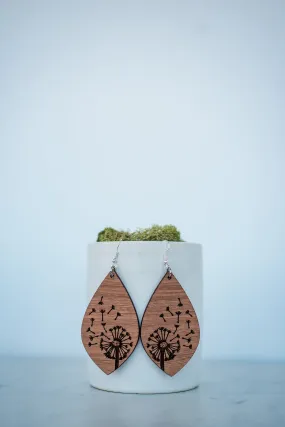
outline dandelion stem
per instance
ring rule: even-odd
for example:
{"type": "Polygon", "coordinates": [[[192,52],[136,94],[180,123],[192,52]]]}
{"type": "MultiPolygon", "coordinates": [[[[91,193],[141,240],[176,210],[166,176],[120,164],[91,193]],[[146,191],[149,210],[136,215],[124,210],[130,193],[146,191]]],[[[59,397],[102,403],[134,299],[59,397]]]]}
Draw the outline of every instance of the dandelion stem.
{"type": "Polygon", "coordinates": [[[161,350],[160,359],[160,367],[164,372],[164,350],[161,350]]]}
{"type": "Polygon", "coordinates": [[[119,348],[118,346],[115,350],[115,370],[118,369],[119,365],[119,348]]]}

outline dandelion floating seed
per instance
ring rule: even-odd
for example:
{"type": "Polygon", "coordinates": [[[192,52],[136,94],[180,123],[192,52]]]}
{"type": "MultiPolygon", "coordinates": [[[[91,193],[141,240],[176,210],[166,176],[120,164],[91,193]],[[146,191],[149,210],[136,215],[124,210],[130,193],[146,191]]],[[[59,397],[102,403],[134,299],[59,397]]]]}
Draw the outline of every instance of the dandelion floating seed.
{"type": "Polygon", "coordinates": [[[92,328],[89,328],[85,331],[88,332],[89,332],[95,335],[92,336],[95,338],[100,336],[101,335],[96,335],[96,333],[92,330],[90,329],[92,328]]]}
{"type": "Polygon", "coordinates": [[[106,323],[104,322],[105,323],[102,322],[101,324],[105,332],[107,333],[107,331],[105,327],[106,323]]]}
{"type": "Polygon", "coordinates": [[[96,319],[92,318],[90,319],[91,321],[91,327],[93,327],[94,321],[96,319]]]}
{"type": "Polygon", "coordinates": [[[181,311],[177,311],[175,314],[177,315],[177,322],[179,325],[179,318],[182,313],[181,311]]]}
{"type": "Polygon", "coordinates": [[[147,346],[149,352],[152,358],[160,364],[160,368],[164,371],[165,367],[165,362],[169,361],[174,359],[175,355],[180,351],[180,344],[179,340],[173,343],[170,341],[174,341],[169,339],[170,330],[166,328],[161,327],[156,330],[149,336],[148,341],[150,341],[147,346]]]}
{"type": "Polygon", "coordinates": [[[103,305],[104,304],[103,301],[103,296],[101,296],[101,298],[99,302],[98,303],[99,305],[103,305]]]}
{"type": "Polygon", "coordinates": [[[164,317],[164,314],[163,313],[158,316],[161,317],[164,321],[165,323],[166,321],[164,317]]]}
{"type": "Polygon", "coordinates": [[[115,310],[115,306],[113,305],[112,305],[110,310],[109,310],[107,314],[110,314],[111,312],[111,311],[115,310]]]}
{"type": "Polygon", "coordinates": [[[191,334],[195,334],[195,333],[193,329],[192,328],[190,332],[185,335],[188,336],[191,334]]]}
{"type": "Polygon", "coordinates": [[[109,337],[105,334],[101,332],[100,349],[104,354],[106,358],[113,359],[115,360],[115,371],[119,366],[119,362],[127,357],[127,356],[130,351],[130,349],[133,345],[130,334],[123,328],[120,326],[116,326],[109,329],[110,334],[111,332],[111,337],[109,337]],[[108,338],[107,342],[104,338],[108,338]]]}
{"type": "Polygon", "coordinates": [[[93,343],[89,342],[88,345],[90,347],[94,345],[98,345],[99,344],[95,342],[93,343]]]}
{"type": "Polygon", "coordinates": [[[167,311],[172,315],[170,316],[174,316],[174,315],[171,311],[169,305],[167,308],[166,306],[166,311],[167,311]]]}
{"type": "Polygon", "coordinates": [[[114,320],[118,320],[116,319],[121,316],[121,315],[118,311],[117,314],[114,320]]]}
{"type": "Polygon", "coordinates": [[[105,310],[103,309],[100,310],[102,317],[101,315],[101,320],[103,323],[104,319],[104,316],[105,310]]]}
{"type": "Polygon", "coordinates": [[[176,329],[175,330],[173,333],[174,334],[176,334],[177,330],[180,326],[179,324],[176,324],[174,325],[176,329]]]}
{"type": "Polygon", "coordinates": [[[187,320],[186,322],[188,326],[188,329],[190,329],[190,320],[187,320]]]}
{"type": "Polygon", "coordinates": [[[192,349],[192,344],[188,345],[183,344],[183,347],[188,347],[186,348],[192,349]]]}
{"type": "Polygon", "coordinates": [[[189,344],[191,342],[191,338],[188,338],[188,339],[184,337],[182,339],[188,342],[189,344]]]}
{"type": "Polygon", "coordinates": [[[179,304],[178,302],[178,307],[182,307],[183,305],[180,298],[178,298],[179,304]]]}
{"type": "Polygon", "coordinates": [[[186,310],[185,314],[187,314],[191,317],[193,317],[191,313],[190,314],[190,310],[186,310]]]}
{"type": "Polygon", "coordinates": [[[90,316],[91,314],[96,312],[96,309],[94,308],[93,307],[89,314],[90,316]]]}

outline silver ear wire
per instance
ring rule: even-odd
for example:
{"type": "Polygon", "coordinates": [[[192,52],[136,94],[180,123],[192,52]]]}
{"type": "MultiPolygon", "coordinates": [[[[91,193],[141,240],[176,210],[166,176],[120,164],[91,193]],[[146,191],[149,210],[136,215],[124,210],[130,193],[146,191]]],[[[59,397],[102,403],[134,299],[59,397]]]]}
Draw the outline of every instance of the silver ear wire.
{"type": "Polygon", "coordinates": [[[169,265],[168,260],[168,252],[170,248],[170,243],[167,241],[165,241],[166,245],[166,247],[163,258],[163,261],[168,273],[169,273],[170,278],[172,274],[172,271],[169,265]]]}
{"type": "Polygon", "coordinates": [[[116,249],[116,253],[112,261],[111,269],[112,273],[116,268],[118,265],[119,249],[120,245],[122,241],[121,239],[118,244],[116,249]]]}

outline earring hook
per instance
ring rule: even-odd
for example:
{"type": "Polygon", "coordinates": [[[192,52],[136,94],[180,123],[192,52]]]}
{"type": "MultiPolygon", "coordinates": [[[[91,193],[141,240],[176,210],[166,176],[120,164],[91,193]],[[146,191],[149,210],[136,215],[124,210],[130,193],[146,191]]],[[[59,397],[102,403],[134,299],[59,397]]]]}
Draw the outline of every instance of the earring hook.
{"type": "Polygon", "coordinates": [[[114,271],[116,269],[119,255],[119,248],[122,241],[122,239],[121,239],[118,244],[117,246],[115,255],[112,261],[111,271],[114,271]]]}
{"type": "Polygon", "coordinates": [[[163,257],[163,261],[168,273],[171,275],[172,273],[172,271],[169,265],[168,258],[168,252],[170,248],[170,244],[166,239],[165,244],[166,242],[166,247],[165,252],[163,257]]]}

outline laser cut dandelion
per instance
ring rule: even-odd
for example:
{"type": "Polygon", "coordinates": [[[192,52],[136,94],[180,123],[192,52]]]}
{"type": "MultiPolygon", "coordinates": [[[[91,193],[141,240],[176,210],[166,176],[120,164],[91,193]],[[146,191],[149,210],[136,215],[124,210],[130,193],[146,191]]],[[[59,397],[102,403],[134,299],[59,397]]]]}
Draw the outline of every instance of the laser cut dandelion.
{"type": "Polygon", "coordinates": [[[115,360],[115,371],[119,366],[121,360],[125,359],[130,351],[130,349],[133,345],[132,339],[130,334],[126,330],[126,329],[120,326],[116,326],[109,329],[108,335],[103,333],[100,343],[100,349],[104,354],[106,358],[115,360]]]}
{"type": "Polygon", "coordinates": [[[147,347],[152,358],[156,361],[160,363],[160,367],[164,372],[165,362],[173,360],[176,355],[180,350],[180,342],[178,338],[176,342],[168,336],[172,333],[168,328],[160,327],[151,334],[148,339],[147,347]]]}

